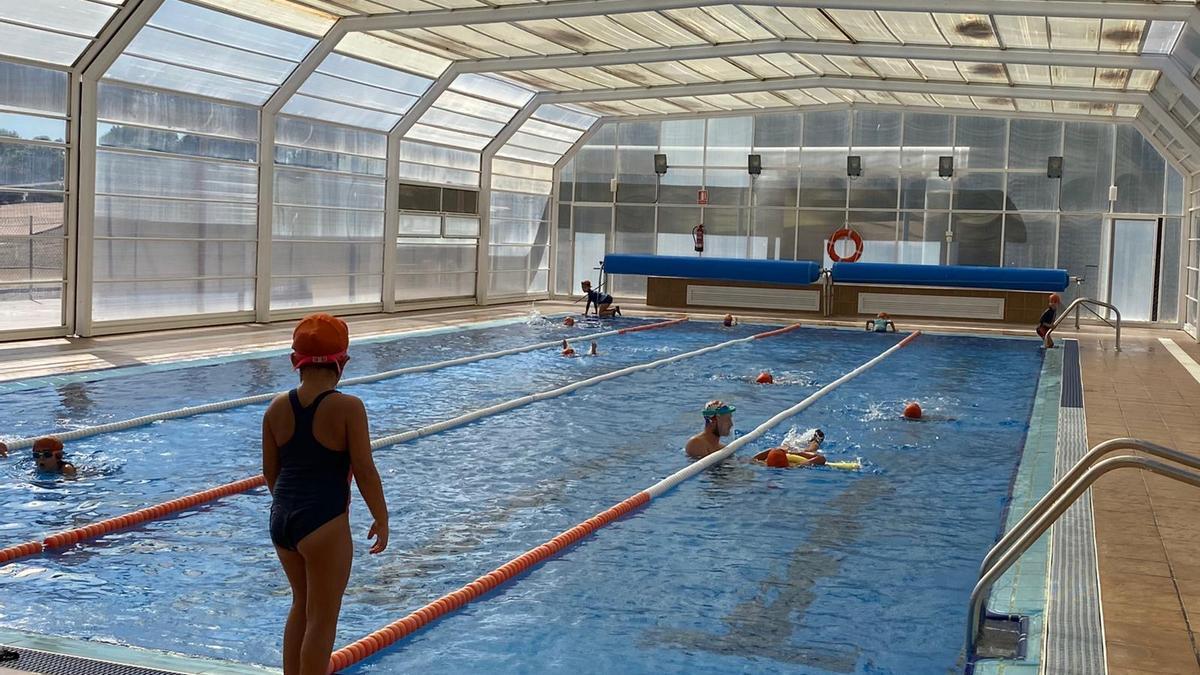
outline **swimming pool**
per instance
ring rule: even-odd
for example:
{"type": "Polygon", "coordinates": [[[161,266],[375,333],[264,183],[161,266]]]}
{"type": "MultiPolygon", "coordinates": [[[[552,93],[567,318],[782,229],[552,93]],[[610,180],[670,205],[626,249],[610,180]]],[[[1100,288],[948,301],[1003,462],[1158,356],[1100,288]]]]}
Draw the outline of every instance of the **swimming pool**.
{"type": "MultiPolygon", "coordinates": [[[[1033,341],[926,335],[789,421],[797,428],[821,426],[830,458],[864,458],[864,471],[772,470],[745,463],[749,448],[512,583],[345,672],[578,670],[584,672],[946,672],[960,665],[963,608],[985,549],[995,540],[1027,428],[1042,358],[1033,341]],[[897,413],[907,399],[924,403],[927,420],[907,423],[897,413]]],[[[822,329],[805,329],[641,371],[376,453],[392,515],[392,542],[383,557],[358,553],[339,628],[338,645],[348,643],[493,568],[687,464],[679,447],[699,426],[698,410],[709,397],[735,402],[736,428],[746,431],[899,341],[897,336],[822,329]],[[775,373],[775,386],[754,385],[752,377],[765,368],[775,373]]],[[[79,546],[0,566],[0,626],[277,666],[288,591],[264,532],[269,497],[259,489],[79,546]]],[[[257,433],[262,406],[252,406],[79,440],[69,450],[89,471],[79,482],[31,480],[25,460],[4,462],[0,545],[137,508],[258,472],[257,433]]],[[[368,403],[374,437],[436,421],[505,399],[762,331],[770,327],[688,324],[604,340],[600,359],[565,359],[546,349],[352,388],[368,403]]],[[[276,357],[79,385],[93,405],[85,410],[56,409],[52,422],[66,427],[139,414],[199,398],[192,383],[203,382],[204,401],[290,385],[285,359],[276,357]]],[[[353,374],[583,332],[545,323],[362,346],[354,352],[353,374]]],[[[62,393],[36,392],[0,397],[0,410],[18,417],[62,393]]],[[[364,535],[366,508],[356,496],[351,510],[356,536],[364,535]]],[[[782,440],[786,424],[754,444],[755,451],[782,440]]],[[[47,430],[47,414],[34,411],[27,429],[47,430]]]]}

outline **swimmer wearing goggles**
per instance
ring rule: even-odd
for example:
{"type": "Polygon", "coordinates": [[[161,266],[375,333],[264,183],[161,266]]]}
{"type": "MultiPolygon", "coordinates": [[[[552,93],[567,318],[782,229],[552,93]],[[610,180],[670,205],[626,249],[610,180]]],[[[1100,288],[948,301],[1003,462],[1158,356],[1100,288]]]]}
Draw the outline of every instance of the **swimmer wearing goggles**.
{"type": "Polygon", "coordinates": [[[733,428],[732,414],[736,408],[719,400],[708,401],[701,412],[704,420],[704,429],[689,440],[685,446],[687,456],[698,459],[718,451],[724,447],[719,439],[731,435],[733,428]]]}
{"type": "Polygon", "coordinates": [[[66,476],[75,476],[77,472],[76,467],[63,459],[64,446],[59,439],[52,437],[44,437],[36,440],[33,445],[32,452],[39,472],[60,474],[66,476]]]}

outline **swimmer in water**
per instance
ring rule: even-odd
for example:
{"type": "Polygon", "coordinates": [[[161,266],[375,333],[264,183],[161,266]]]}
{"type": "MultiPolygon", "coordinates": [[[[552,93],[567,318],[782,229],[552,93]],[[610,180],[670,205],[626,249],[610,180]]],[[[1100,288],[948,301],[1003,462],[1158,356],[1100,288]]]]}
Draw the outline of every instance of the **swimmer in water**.
{"type": "Polygon", "coordinates": [[[824,433],[819,429],[815,429],[809,437],[806,447],[801,451],[787,446],[772,448],[754,456],[753,461],[764,463],[773,468],[787,468],[791,466],[820,466],[826,464],[826,457],[818,451],[825,438],[824,433]],[[804,462],[798,462],[794,464],[790,457],[798,457],[803,458],[804,462]]]}
{"type": "Polygon", "coordinates": [[[561,355],[565,357],[572,357],[576,356],[575,350],[570,346],[565,338],[562,342],[561,351],[561,355]]]}
{"type": "Polygon", "coordinates": [[[563,324],[568,327],[574,327],[576,322],[574,318],[569,316],[564,319],[563,324]]]}
{"type": "Polygon", "coordinates": [[[31,448],[38,472],[59,474],[69,477],[75,477],[78,469],[71,463],[63,460],[64,447],[61,441],[54,437],[44,437],[36,440],[31,448]]]}
{"type": "Polygon", "coordinates": [[[879,312],[874,320],[866,322],[866,329],[869,331],[879,333],[892,332],[898,332],[895,324],[886,312],[879,312]]]}
{"type": "Polygon", "coordinates": [[[596,342],[592,341],[590,344],[588,355],[591,356],[599,356],[598,346],[596,342]]]}
{"type": "Polygon", "coordinates": [[[732,414],[735,410],[734,406],[726,404],[719,400],[712,400],[707,403],[703,409],[704,427],[702,431],[689,439],[685,447],[686,454],[690,457],[699,459],[718,451],[724,447],[719,439],[730,435],[733,429],[732,414]]]}
{"type": "Polygon", "coordinates": [[[726,314],[723,319],[723,325],[726,327],[732,327],[737,325],[737,319],[731,314],[726,314]]]}
{"type": "Polygon", "coordinates": [[[303,319],[293,333],[291,363],[300,373],[300,386],[274,399],[265,413],[262,428],[263,474],[272,496],[270,515],[270,536],[293,593],[283,636],[283,674],[288,675],[323,674],[327,672],[343,596],[348,583],[354,551],[348,512],[352,477],[374,519],[366,538],[375,540],[369,551],[374,555],[385,551],[389,539],[388,514],[380,478],[373,461],[366,410],[361,400],[336,390],[348,359],[348,328],[343,321],[327,314],[314,314],[303,319]]]}

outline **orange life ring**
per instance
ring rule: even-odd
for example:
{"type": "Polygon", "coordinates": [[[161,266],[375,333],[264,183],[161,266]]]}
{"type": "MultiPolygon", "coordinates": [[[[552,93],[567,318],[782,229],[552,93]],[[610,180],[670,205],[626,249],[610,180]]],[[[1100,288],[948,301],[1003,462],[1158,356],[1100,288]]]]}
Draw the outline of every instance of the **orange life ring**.
{"type": "Polygon", "coordinates": [[[834,232],[827,244],[827,253],[830,259],[835,262],[854,262],[859,260],[863,253],[864,245],[861,235],[855,231],[849,228],[843,228],[834,232]],[[835,248],[835,244],[848,237],[855,244],[855,250],[850,256],[843,258],[838,254],[835,248]]]}

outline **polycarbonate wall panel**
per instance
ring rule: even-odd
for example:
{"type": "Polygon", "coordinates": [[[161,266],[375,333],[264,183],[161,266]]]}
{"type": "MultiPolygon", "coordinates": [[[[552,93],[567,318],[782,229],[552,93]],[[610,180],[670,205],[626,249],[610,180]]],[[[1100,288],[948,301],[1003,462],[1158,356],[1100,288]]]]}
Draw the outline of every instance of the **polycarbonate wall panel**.
{"type": "Polygon", "coordinates": [[[257,112],[252,109],[184,96],[103,83],[98,89],[98,137],[94,252],[93,319],[99,322],[253,310],[257,240],[256,210],[257,194],[257,112]]]}
{"type": "Polygon", "coordinates": [[[0,61],[0,320],[6,329],[51,328],[64,325],[63,298],[66,275],[65,256],[67,240],[65,203],[67,199],[66,170],[69,148],[67,142],[67,74],[62,72],[0,61]]]}
{"type": "Polygon", "coordinates": [[[386,136],[309,120],[281,116],[278,120],[274,193],[275,203],[272,237],[272,309],[297,309],[330,305],[335,306],[382,302],[385,160],[378,155],[386,148],[386,136]]]}
{"type": "MultiPolygon", "coordinates": [[[[560,274],[556,292],[576,292],[572,282],[588,274],[591,259],[610,251],[692,256],[692,228],[704,222],[707,256],[824,260],[830,233],[849,223],[866,241],[863,260],[911,263],[1064,268],[1095,281],[1100,273],[1102,228],[1114,160],[1127,175],[1129,207],[1157,214],[1179,213],[1183,206],[1183,176],[1168,170],[1163,159],[1131,125],[871,110],[823,110],[687,120],[613,122],[598,130],[563,169],[560,190],[562,204],[556,242],[573,247],[573,253],[559,252],[560,274]],[[1047,157],[1065,155],[1063,180],[1047,177],[1047,157]],[[938,177],[938,157],[955,157],[954,177],[938,177]],[[762,173],[752,178],[745,166],[748,152],[762,156],[762,173]],[[847,178],[846,156],[861,156],[862,176],[847,178]],[[655,153],[667,154],[668,172],[655,176],[651,160],[655,153]],[[698,205],[697,190],[707,189],[708,204],[698,205]],[[609,188],[612,178],[619,180],[615,195],[609,188]]],[[[1180,252],[1163,247],[1161,268],[1177,270],[1180,252]]],[[[637,293],[641,286],[625,283],[622,292],[637,293]]],[[[1164,310],[1159,319],[1172,321],[1164,310]]]]}

